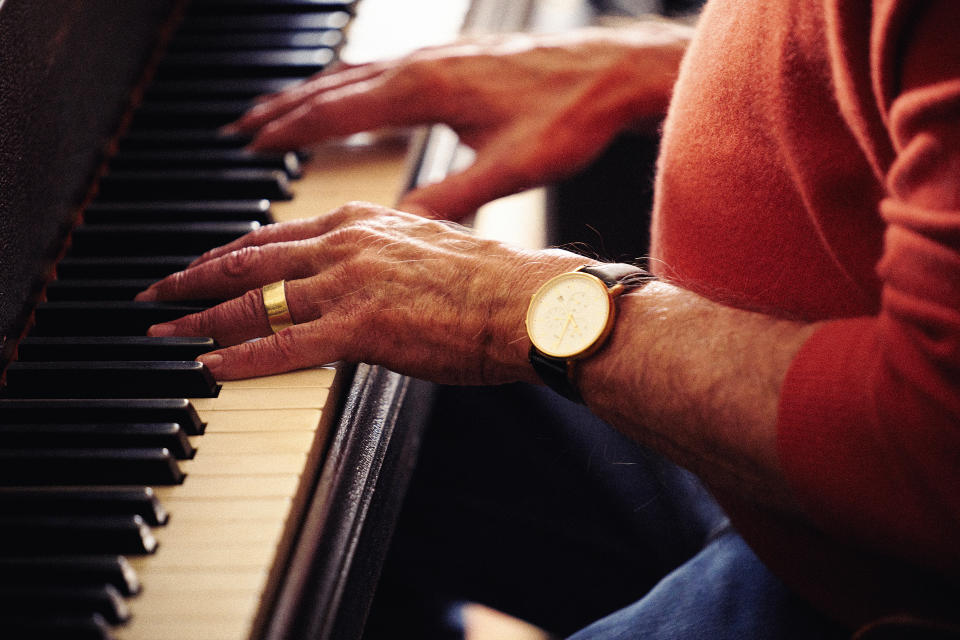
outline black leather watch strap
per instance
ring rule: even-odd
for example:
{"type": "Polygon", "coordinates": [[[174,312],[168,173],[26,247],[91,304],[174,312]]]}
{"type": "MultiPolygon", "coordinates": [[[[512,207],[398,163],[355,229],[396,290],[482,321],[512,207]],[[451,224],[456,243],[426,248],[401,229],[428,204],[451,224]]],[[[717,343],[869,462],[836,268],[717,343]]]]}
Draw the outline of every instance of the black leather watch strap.
{"type": "Polygon", "coordinates": [[[617,284],[623,284],[629,289],[638,288],[652,277],[644,270],[628,264],[610,263],[611,264],[589,265],[584,266],[576,270],[594,276],[598,278],[611,288],[617,284]]]}
{"type": "Polygon", "coordinates": [[[570,378],[568,368],[568,361],[561,359],[547,356],[531,345],[528,357],[531,364],[543,382],[554,391],[566,398],[583,405],[583,399],[579,391],[570,378]]]}

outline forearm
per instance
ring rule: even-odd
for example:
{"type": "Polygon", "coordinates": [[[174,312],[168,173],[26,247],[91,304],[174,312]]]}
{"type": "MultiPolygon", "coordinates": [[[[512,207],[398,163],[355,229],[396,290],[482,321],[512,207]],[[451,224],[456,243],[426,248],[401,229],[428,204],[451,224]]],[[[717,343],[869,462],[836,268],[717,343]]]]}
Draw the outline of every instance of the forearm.
{"type": "MultiPolygon", "coordinates": [[[[152,335],[212,335],[229,348],[218,351],[219,360],[204,359],[221,380],[282,371],[340,359],[378,363],[403,373],[442,382],[469,384],[538,380],[526,357],[530,347],[523,321],[530,296],[547,279],[591,261],[561,250],[525,251],[495,242],[476,239],[457,227],[358,203],[308,221],[266,227],[204,257],[186,271],[172,275],[140,295],[140,300],[234,298],[219,306],[151,330],[152,335]],[[286,278],[286,297],[296,326],[254,343],[249,339],[268,334],[259,286],[286,278]]],[[[674,286],[655,281],[618,299],[619,315],[611,338],[601,350],[579,365],[578,383],[589,407],[616,427],[699,474],[709,484],[784,508],[792,508],[775,452],[778,391],[794,353],[814,328],[720,305],[674,286]]]]}
{"type": "Polygon", "coordinates": [[[599,415],[637,441],[659,451],[698,474],[710,486],[792,512],[795,508],[778,462],[776,440],[777,407],[781,384],[794,355],[815,326],[724,306],[677,287],[655,281],[638,292],[624,296],[618,301],[620,313],[614,333],[605,348],[578,368],[578,382],[587,404],[599,415]]]}

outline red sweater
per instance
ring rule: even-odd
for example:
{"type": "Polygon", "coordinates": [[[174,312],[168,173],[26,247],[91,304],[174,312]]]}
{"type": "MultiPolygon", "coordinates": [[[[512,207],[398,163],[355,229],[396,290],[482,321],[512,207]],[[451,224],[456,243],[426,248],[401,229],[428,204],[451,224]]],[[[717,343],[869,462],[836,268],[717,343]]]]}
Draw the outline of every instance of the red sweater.
{"type": "Polygon", "coordinates": [[[795,358],[781,393],[778,434],[781,466],[812,524],[775,517],[721,496],[745,536],[774,570],[822,606],[854,623],[888,611],[915,610],[952,589],[953,609],[960,610],[956,587],[960,573],[960,2],[956,0],[714,0],[704,11],[698,36],[685,59],[666,124],[657,184],[653,254],[660,274],[719,302],[783,316],[825,322],[795,358]]]}

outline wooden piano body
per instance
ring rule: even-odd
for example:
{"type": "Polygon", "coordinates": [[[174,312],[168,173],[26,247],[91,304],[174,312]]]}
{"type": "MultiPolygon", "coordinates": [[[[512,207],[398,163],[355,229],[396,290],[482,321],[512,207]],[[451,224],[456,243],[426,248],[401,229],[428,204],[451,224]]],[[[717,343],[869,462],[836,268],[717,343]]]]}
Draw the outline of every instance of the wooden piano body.
{"type": "MultiPolygon", "coordinates": [[[[71,604],[64,590],[103,585],[30,578],[17,582],[0,578],[5,604],[0,607],[0,626],[5,637],[114,637],[147,638],[344,637],[359,636],[416,447],[418,425],[426,411],[427,386],[372,366],[329,368],[251,383],[268,389],[239,392],[267,407],[229,406],[223,398],[197,400],[222,406],[200,410],[208,435],[190,437],[199,452],[194,459],[179,462],[188,479],[180,486],[154,488],[171,521],[151,531],[160,544],[154,554],[128,557],[142,584],[142,593],[129,598],[130,622],[115,626],[94,622],[80,605],[71,604]],[[306,387],[292,400],[290,384],[306,387]],[[231,471],[233,465],[254,464],[254,469],[231,471]]],[[[16,357],[16,347],[78,217],[94,197],[90,194],[119,126],[127,124],[129,106],[138,101],[143,72],[170,27],[174,2],[101,0],[46,3],[9,0],[0,3],[0,326],[4,365],[16,357]]],[[[345,195],[390,203],[404,186],[405,149],[393,145],[377,150],[357,149],[344,155],[318,154],[316,165],[337,188],[302,186],[308,194],[273,211],[280,220],[327,208],[345,195]]],[[[56,557],[66,552],[56,547],[28,552],[7,544],[0,553],[7,560],[56,557]]],[[[0,408],[0,426],[21,420],[0,408]]]]}
{"type": "MultiPolygon", "coordinates": [[[[19,561],[79,555],[73,546],[24,549],[16,531],[34,516],[60,516],[54,508],[23,506],[16,485],[46,483],[41,479],[22,483],[9,473],[0,477],[0,635],[40,638],[359,638],[429,409],[430,385],[360,363],[226,385],[218,397],[195,399],[192,404],[206,424],[207,435],[189,435],[197,456],[174,463],[187,473],[184,483],[150,489],[171,516],[167,525],[143,528],[160,543],[155,552],[128,556],[142,584],[141,592],[107,605],[131,612],[129,622],[110,624],[89,613],[104,606],[101,579],[51,571],[52,578],[20,575],[19,561]],[[76,598],[96,601],[96,605],[77,605],[76,598]]],[[[81,3],[0,0],[0,365],[12,381],[27,337],[48,285],[83,240],[74,230],[104,194],[119,133],[138,128],[134,106],[151,101],[144,69],[155,66],[185,7],[173,0],[85,0],[81,3]]],[[[293,184],[294,201],[271,203],[274,219],[297,218],[325,210],[353,198],[390,204],[409,183],[434,178],[455,163],[456,140],[438,133],[423,138],[415,154],[396,140],[374,145],[354,144],[322,148],[311,157],[304,180],[293,184]]],[[[517,28],[529,15],[528,3],[492,2],[471,10],[477,29],[517,28]]],[[[14,407],[25,386],[10,385],[0,397],[0,428],[32,420],[14,407]]],[[[35,392],[47,406],[72,393],[70,384],[35,392]]],[[[0,455],[15,455],[24,445],[0,433],[0,455]]],[[[196,5],[227,8],[229,1],[197,0],[196,5]]],[[[246,12],[250,1],[239,0],[230,11],[246,12]]],[[[68,518],[88,518],[71,503],[68,518]]],[[[267,5],[311,3],[265,0],[267,5]]],[[[353,11],[355,2],[331,2],[353,11]]]]}

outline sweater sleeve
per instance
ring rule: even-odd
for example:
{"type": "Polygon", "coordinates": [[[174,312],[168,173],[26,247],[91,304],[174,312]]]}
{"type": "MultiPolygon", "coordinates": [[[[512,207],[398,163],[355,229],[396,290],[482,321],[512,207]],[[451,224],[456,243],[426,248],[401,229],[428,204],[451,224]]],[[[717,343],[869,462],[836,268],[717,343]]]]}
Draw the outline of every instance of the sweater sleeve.
{"type": "Polygon", "coordinates": [[[794,491],[818,525],[836,536],[955,574],[960,572],[960,321],[960,37],[960,12],[954,0],[935,2],[876,2],[870,64],[875,98],[884,117],[896,157],[885,174],[886,194],[879,211],[886,225],[884,251],[876,270],[883,283],[880,313],[875,317],[826,322],[803,346],[787,374],[780,400],[778,443],[781,462],[794,491]]]}

